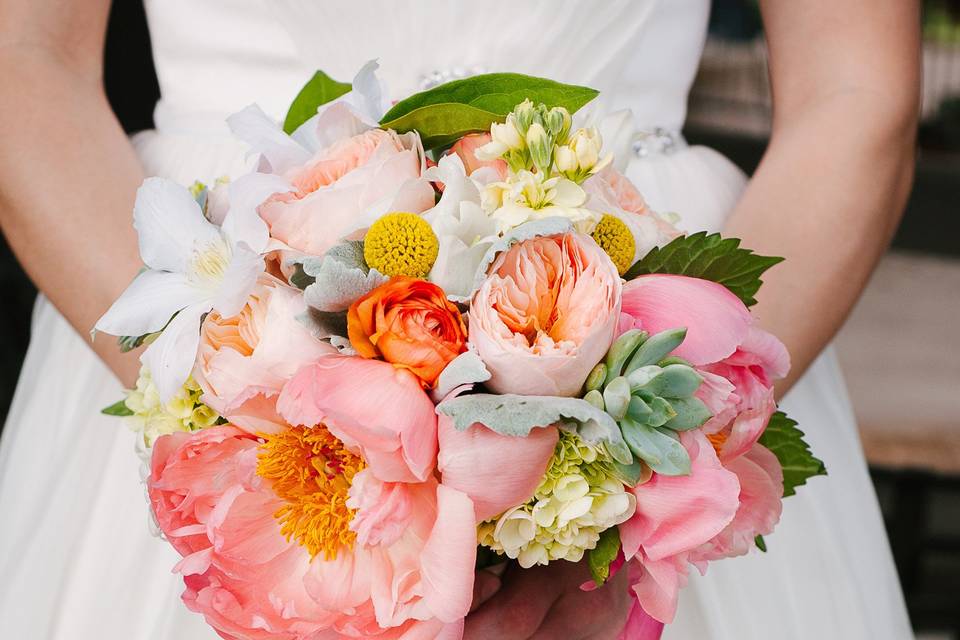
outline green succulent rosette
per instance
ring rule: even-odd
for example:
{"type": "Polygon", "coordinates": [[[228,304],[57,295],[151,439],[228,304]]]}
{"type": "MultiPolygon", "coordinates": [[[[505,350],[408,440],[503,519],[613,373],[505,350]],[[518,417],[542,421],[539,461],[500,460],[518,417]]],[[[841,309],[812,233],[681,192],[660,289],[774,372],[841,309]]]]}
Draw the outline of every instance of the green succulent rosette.
{"type": "Polygon", "coordinates": [[[629,330],[615,340],[608,351],[604,360],[593,369],[585,385],[584,400],[611,416],[619,426],[624,440],[635,458],[632,465],[617,464],[619,470],[627,484],[635,484],[642,475],[644,464],[660,475],[676,476],[689,474],[691,466],[689,455],[680,441],[679,433],[701,427],[713,414],[695,394],[703,381],[702,376],[687,362],[670,354],[685,338],[687,329],[677,328],[651,335],[641,330],[629,330]]]}

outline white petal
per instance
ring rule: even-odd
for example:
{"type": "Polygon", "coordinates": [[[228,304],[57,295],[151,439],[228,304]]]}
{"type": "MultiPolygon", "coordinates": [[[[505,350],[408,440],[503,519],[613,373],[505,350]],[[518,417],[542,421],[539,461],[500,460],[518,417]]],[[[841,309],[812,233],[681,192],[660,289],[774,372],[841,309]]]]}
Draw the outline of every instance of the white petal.
{"type": "Polygon", "coordinates": [[[586,192],[581,187],[571,180],[564,179],[560,179],[553,188],[556,190],[552,203],[557,206],[564,207],[579,207],[584,204],[587,198],[586,192]]]}
{"type": "Polygon", "coordinates": [[[233,252],[222,281],[216,293],[212,306],[224,317],[231,317],[237,315],[243,308],[256,283],[258,277],[265,269],[263,257],[257,252],[250,249],[246,244],[241,243],[233,247],[233,252]]]}
{"type": "Polygon", "coordinates": [[[269,238],[268,227],[259,215],[257,209],[271,194],[289,192],[294,188],[285,180],[278,175],[259,173],[251,173],[231,182],[228,187],[229,199],[229,210],[223,222],[222,229],[231,244],[245,243],[253,250],[259,253],[265,251],[269,238]]]}
{"type": "Polygon", "coordinates": [[[187,189],[169,179],[152,177],[146,179],[138,190],[134,210],[134,226],[138,233],[141,258],[148,267],[159,270],[184,272],[197,243],[206,244],[218,239],[220,231],[205,218],[199,206],[187,189]]]}
{"type": "Polygon", "coordinates": [[[232,132],[251,147],[252,151],[263,155],[270,164],[272,171],[282,173],[291,168],[304,164],[310,160],[311,153],[282,131],[278,124],[266,114],[262,110],[258,105],[252,104],[227,118],[227,122],[232,132]]]}
{"type": "Polygon", "coordinates": [[[141,362],[147,367],[163,401],[169,401],[190,375],[195,362],[200,336],[200,317],[210,309],[208,304],[198,304],[183,309],[141,356],[141,362]]]}
{"type": "Polygon", "coordinates": [[[137,276],[123,293],[97,322],[96,330],[118,336],[139,336],[158,331],[166,325],[174,313],[201,300],[205,295],[195,287],[191,285],[184,274],[149,270],[137,276]]]}
{"type": "MultiPolygon", "coordinates": [[[[389,106],[384,100],[384,93],[375,72],[379,66],[376,61],[368,61],[353,79],[351,91],[331,102],[321,106],[316,117],[308,121],[315,135],[316,144],[322,149],[340,140],[357,135],[378,126],[379,121],[389,106]]],[[[306,132],[302,133],[298,131],[294,135],[299,139],[311,135],[306,132]]]]}
{"type": "Polygon", "coordinates": [[[356,106],[369,125],[375,126],[389,108],[389,102],[385,100],[383,88],[376,74],[379,65],[376,60],[371,60],[364,64],[353,79],[350,102],[356,106]]]}
{"type": "Polygon", "coordinates": [[[326,148],[337,142],[360,134],[374,127],[366,122],[361,113],[352,104],[339,99],[322,107],[320,112],[316,118],[316,137],[319,148],[326,148]]]}

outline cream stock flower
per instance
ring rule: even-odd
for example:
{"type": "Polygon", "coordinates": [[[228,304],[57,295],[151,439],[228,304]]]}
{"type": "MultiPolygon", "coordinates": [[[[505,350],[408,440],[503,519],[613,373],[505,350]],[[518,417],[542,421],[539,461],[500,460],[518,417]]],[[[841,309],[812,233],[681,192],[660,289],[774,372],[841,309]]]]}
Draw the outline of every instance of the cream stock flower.
{"type": "Polygon", "coordinates": [[[558,216],[570,219],[579,232],[589,234],[603,215],[583,207],[587,199],[586,194],[575,182],[560,176],[545,178],[543,174],[524,170],[512,176],[506,181],[492,183],[486,186],[482,194],[482,207],[496,223],[498,233],[503,233],[528,221],[558,216]]]}
{"type": "Polygon", "coordinates": [[[578,129],[570,138],[567,144],[558,146],[555,152],[555,162],[557,170],[565,177],[579,184],[588,177],[599,172],[612,162],[612,154],[601,159],[600,154],[602,147],[602,138],[598,130],[594,127],[578,129]]]}

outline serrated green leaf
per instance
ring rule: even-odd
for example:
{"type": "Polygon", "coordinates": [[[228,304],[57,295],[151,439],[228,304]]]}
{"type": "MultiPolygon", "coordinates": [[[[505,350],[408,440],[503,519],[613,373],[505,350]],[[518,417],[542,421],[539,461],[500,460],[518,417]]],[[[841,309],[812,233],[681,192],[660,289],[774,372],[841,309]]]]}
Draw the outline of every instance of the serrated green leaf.
{"type": "Polygon", "coordinates": [[[777,411],[773,415],[758,442],[772,452],[780,462],[784,478],[784,497],[794,495],[796,486],[804,485],[809,478],[819,475],[828,475],[824,463],[813,455],[808,444],[803,439],[803,432],[796,428],[797,422],[786,416],[783,412],[777,411]]]}
{"type": "Polygon", "coordinates": [[[629,280],[645,274],[660,273],[691,276],[719,283],[725,286],[749,307],[756,303],[755,295],[762,284],[761,276],[766,270],[782,261],[780,257],[762,256],[740,246],[740,240],[736,238],[723,238],[718,234],[699,233],[678,237],[665,246],[653,249],[630,268],[624,277],[629,280]]]}
{"type": "Polygon", "coordinates": [[[595,583],[598,587],[603,585],[610,576],[610,566],[617,557],[621,546],[621,542],[618,527],[614,526],[602,532],[595,548],[590,550],[588,556],[588,564],[595,583]]]}
{"type": "Polygon", "coordinates": [[[285,133],[291,134],[304,123],[316,114],[319,107],[349,92],[352,88],[352,84],[335,81],[322,71],[318,70],[304,86],[292,102],[285,119],[283,129],[285,133]]]}
{"type": "Polygon", "coordinates": [[[488,130],[493,122],[502,121],[514,107],[525,99],[551,107],[561,106],[574,113],[598,95],[598,91],[585,87],[565,84],[542,78],[512,73],[496,73],[475,76],[450,82],[416,94],[395,104],[380,121],[381,126],[403,133],[415,130],[420,133],[425,148],[430,149],[445,146],[466,134],[488,130]]]}
{"type": "Polygon", "coordinates": [[[102,414],[121,417],[133,415],[133,411],[129,409],[125,403],[125,400],[121,400],[101,410],[102,414]]]}

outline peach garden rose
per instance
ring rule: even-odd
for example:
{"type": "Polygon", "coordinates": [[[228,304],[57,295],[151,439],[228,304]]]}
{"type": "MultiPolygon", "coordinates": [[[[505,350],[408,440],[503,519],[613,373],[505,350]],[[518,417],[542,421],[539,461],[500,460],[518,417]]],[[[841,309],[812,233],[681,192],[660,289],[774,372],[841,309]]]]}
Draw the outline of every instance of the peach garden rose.
{"type": "Polygon", "coordinates": [[[616,268],[603,250],[588,236],[573,232],[556,236],[535,238],[521,242],[499,255],[491,266],[488,277],[474,296],[469,313],[469,339],[492,375],[486,386],[496,393],[569,396],[578,393],[591,370],[603,357],[614,337],[620,312],[621,280],[616,268]]]}
{"type": "Polygon", "coordinates": [[[415,136],[401,136],[392,131],[373,129],[340,141],[317,153],[309,164],[284,176],[293,187],[292,191],[275,194],[259,207],[259,213],[269,226],[271,236],[297,251],[312,255],[321,255],[340,239],[366,228],[382,213],[395,210],[420,213],[434,205],[434,190],[427,180],[421,179],[422,153],[415,136]]]}

